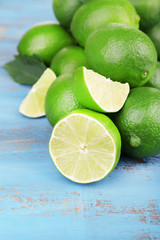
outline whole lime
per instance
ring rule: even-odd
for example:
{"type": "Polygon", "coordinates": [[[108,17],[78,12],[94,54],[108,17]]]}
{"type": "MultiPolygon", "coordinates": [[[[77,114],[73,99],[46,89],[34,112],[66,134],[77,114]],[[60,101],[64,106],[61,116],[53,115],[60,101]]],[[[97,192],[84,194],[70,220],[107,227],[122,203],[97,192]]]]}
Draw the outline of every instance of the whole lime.
{"type": "Polygon", "coordinates": [[[149,80],[146,84],[145,86],[153,87],[159,89],[160,89],[160,62],[157,62],[157,65],[155,70],[153,74],[149,80]]]}
{"type": "Polygon", "coordinates": [[[139,87],[131,90],[130,94],[122,110],[114,115],[113,119],[121,134],[122,138],[122,142],[123,152],[129,156],[136,157],[147,157],[155,155],[160,153],[160,90],[154,88],[146,87],[139,87]]]}
{"type": "Polygon", "coordinates": [[[151,39],[154,44],[158,54],[158,58],[160,59],[160,23],[159,23],[156,25],[147,32],[147,34],[151,39]]]}
{"type": "Polygon", "coordinates": [[[67,0],[53,0],[53,9],[56,17],[61,24],[63,26],[67,28],[71,27],[70,26],[71,21],[74,14],[77,9],[82,5],[83,1],[81,0],[73,0],[75,1],[67,0]]]}
{"type": "Polygon", "coordinates": [[[79,109],[84,108],[78,101],[75,96],[73,91],[72,84],[72,76],[69,74],[64,74],[66,75],[62,75],[55,80],[48,90],[45,101],[45,110],[46,116],[51,125],[54,126],[59,119],[60,119],[72,111],[79,109]]]}
{"type": "Polygon", "coordinates": [[[145,31],[150,28],[154,26],[154,25],[160,21],[160,0],[129,0],[134,6],[136,8],[138,15],[139,13],[140,19],[140,28],[145,31]]]}
{"type": "Polygon", "coordinates": [[[88,64],[90,68],[106,77],[116,81],[122,82],[128,82],[131,87],[141,86],[145,84],[149,79],[153,73],[155,69],[157,61],[157,54],[154,46],[152,42],[146,34],[139,30],[133,27],[122,24],[110,23],[111,24],[106,24],[101,27],[97,29],[88,37],[85,48],[85,53],[88,64]]]}
{"type": "Polygon", "coordinates": [[[69,46],[60,50],[53,58],[51,62],[50,68],[55,72],[57,76],[64,74],[69,73],[73,74],[76,68],[80,67],[81,66],[87,66],[86,57],[85,59],[84,51],[81,47],[75,46],[69,46]]]}
{"type": "Polygon", "coordinates": [[[137,14],[135,9],[131,3],[127,0],[102,0],[100,1],[94,0],[85,3],[77,10],[72,20],[71,26],[71,30],[74,37],[81,46],[85,46],[86,41],[89,34],[99,27],[106,23],[122,23],[138,28],[139,26],[139,17],[137,14]]]}
{"type": "Polygon", "coordinates": [[[65,31],[60,25],[52,23],[48,24],[45,24],[37,25],[33,27],[28,31],[24,34],[17,48],[19,53],[22,55],[26,55],[30,56],[35,54],[36,55],[40,57],[45,63],[49,64],[54,55],[61,49],[66,46],[71,45],[73,45],[74,41],[68,32],[65,31]]]}

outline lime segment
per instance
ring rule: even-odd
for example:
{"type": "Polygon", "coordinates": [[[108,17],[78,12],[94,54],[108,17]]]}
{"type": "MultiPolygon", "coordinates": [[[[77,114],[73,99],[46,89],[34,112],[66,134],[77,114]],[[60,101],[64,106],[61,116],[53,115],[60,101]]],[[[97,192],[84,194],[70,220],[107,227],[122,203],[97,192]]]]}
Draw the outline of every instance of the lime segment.
{"type": "Polygon", "coordinates": [[[101,180],[109,174],[113,170],[116,165],[118,161],[120,156],[121,140],[120,135],[116,127],[110,119],[106,116],[102,114],[91,111],[92,110],[80,109],[82,110],[77,110],[71,113],[67,116],[59,121],[55,126],[52,133],[49,144],[49,151],[52,159],[55,165],[60,172],[66,177],[71,180],[75,182],[82,183],[89,183],[101,180]]]}
{"type": "Polygon", "coordinates": [[[21,104],[19,110],[20,113],[28,117],[32,118],[36,118],[40,117],[45,116],[45,112],[44,105],[46,94],[48,90],[48,89],[52,83],[56,78],[56,76],[53,71],[48,68],[42,75],[38,81],[34,84],[26,97],[21,104]]]}
{"type": "Polygon", "coordinates": [[[84,67],[81,67],[76,70],[74,77],[74,88],[75,94],[80,103],[84,105],[84,106],[93,110],[99,111],[102,112],[116,112],[120,110],[123,106],[126,100],[130,90],[129,84],[127,83],[123,84],[123,83],[113,81],[108,78],[108,79],[101,75],[91,70],[89,70],[84,67]]]}

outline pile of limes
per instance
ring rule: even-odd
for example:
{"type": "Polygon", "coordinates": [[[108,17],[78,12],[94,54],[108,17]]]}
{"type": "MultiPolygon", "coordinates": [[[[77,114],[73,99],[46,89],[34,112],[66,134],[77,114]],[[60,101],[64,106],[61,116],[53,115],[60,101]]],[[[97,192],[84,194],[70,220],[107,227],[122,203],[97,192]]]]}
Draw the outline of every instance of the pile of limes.
{"type": "Polygon", "coordinates": [[[55,15],[60,23],[45,23],[36,25],[24,34],[18,46],[18,54],[30,56],[36,55],[43,60],[48,68],[43,74],[40,79],[32,88],[20,107],[20,112],[24,115],[30,117],[40,117],[45,115],[53,127],[53,131],[49,143],[49,151],[52,159],[59,171],[70,180],[80,183],[86,183],[98,181],[108,175],[115,167],[119,160],[121,152],[121,138],[122,140],[122,152],[128,156],[141,158],[160,154],[160,64],[157,60],[157,52],[160,59],[160,12],[160,0],[129,0],[73,0],[53,0],[53,7],[55,15]]]}

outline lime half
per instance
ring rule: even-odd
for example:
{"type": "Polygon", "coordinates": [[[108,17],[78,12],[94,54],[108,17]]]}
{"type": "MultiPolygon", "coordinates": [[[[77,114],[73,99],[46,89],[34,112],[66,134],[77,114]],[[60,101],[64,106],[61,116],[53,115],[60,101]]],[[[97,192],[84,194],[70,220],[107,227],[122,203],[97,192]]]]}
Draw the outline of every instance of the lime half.
{"type": "Polygon", "coordinates": [[[103,76],[91,70],[89,70],[84,67],[79,67],[75,72],[74,77],[73,86],[75,94],[79,102],[87,108],[101,112],[116,112],[120,110],[123,106],[126,100],[130,90],[129,84],[127,83],[123,84],[125,83],[116,82],[106,78],[103,76]]]}
{"type": "Polygon", "coordinates": [[[28,94],[21,104],[19,110],[20,113],[28,117],[32,118],[36,118],[40,117],[45,116],[45,107],[44,109],[45,101],[46,94],[48,90],[48,89],[52,83],[56,78],[56,76],[53,71],[48,68],[45,71],[40,78],[32,87],[28,94]]]}
{"type": "Polygon", "coordinates": [[[58,170],[67,178],[75,182],[82,183],[89,183],[99,181],[105,177],[114,169],[118,162],[120,157],[121,145],[121,138],[118,130],[112,121],[106,116],[100,113],[97,113],[90,110],[85,109],[81,109],[73,112],[69,114],[58,122],[55,126],[52,133],[49,143],[49,152],[54,163],[58,170]]]}

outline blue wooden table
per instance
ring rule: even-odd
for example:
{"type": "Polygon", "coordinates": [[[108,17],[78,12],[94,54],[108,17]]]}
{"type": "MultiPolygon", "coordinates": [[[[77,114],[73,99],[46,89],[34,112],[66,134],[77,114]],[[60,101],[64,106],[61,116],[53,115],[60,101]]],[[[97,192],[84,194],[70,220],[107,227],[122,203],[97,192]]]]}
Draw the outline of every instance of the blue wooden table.
{"type": "MultiPolygon", "coordinates": [[[[45,118],[34,120],[26,118],[19,114],[18,109],[22,100],[26,95],[30,87],[19,85],[13,82],[6,72],[0,66],[0,240],[57,240],[61,239],[72,240],[106,240],[155,239],[160,239],[160,156],[153,157],[148,159],[132,159],[122,158],[116,168],[108,177],[101,181],[93,184],[81,185],[72,182],[64,178],[55,167],[48,153],[48,142],[52,129],[45,118]]],[[[52,10],[52,0],[29,0],[25,1],[19,0],[0,0],[0,65],[1,65],[12,59],[14,54],[16,54],[16,47],[21,36],[27,30],[35,23],[47,20],[55,20],[52,10]]]]}

